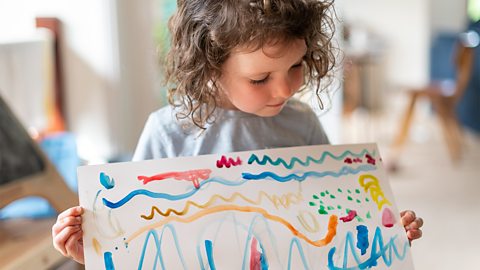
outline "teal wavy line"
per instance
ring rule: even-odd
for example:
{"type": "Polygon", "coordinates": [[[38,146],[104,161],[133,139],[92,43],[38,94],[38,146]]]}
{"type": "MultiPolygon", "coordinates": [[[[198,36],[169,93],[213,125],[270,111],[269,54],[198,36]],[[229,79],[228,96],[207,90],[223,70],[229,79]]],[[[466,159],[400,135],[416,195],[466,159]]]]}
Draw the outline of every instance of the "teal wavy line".
{"type": "MultiPolygon", "coordinates": [[[[367,149],[363,149],[359,154],[354,153],[349,150],[346,151],[340,155],[336,156],[328,151],[323,152],[320,158],[316,159],[308,155],[306,159],[307,160],[303,161],[296,157],[293,157],[288,163],[282,158],[278,158],[274,161],[269,155],[264,155],[262,159],[260,160],[257,155],[253,154],[249,157],[248,164],[252,164],[255,162],[260,165],[265,165],[268,163],[275,166],[283,165],[286,169],[292,169],[296,163],[300,163],[299,164],[305,167],[309,166],[311,162],[318,164],[322,164],[327,156],[328,156],[336,160],[342,160],[348,155],[356,157],[362,157],[367,154],[370,154],[367,149]]],[[[375,156],[375,151],[370,155],[375,156]]]]}
{"type": "Polygon", "coordinates": [[[330,176],[337,178],[344,175],[351,174],[357,174],[360,172],[371,171],[376,169],[376,167],[372,165],[362,165],[355,169],[347,166],[342,167],[338,172],[330,171],[326,171],[322,172],[312,171],[304,172],[303,175],[294,174],[290,174],[286,176],[280,176],[272,172],[263,172],[259,174],[242,173],[242,177],[247,180],[262,180],[268,178],[272,179],[279,182],[287,182],[293,180],[301,182],[310,177],[315,177],[320,178],[330,176]]]}

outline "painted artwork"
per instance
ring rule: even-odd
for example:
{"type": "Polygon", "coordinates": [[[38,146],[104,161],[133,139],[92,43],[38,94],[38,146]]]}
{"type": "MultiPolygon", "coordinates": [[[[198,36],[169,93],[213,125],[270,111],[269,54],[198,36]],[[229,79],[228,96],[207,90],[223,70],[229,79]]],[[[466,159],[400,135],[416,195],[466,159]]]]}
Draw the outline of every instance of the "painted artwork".
{"type": "Polygon", "coordinates": [[[375,144],[333,146],[329,145],[284,148],[213,155],[110,164],[80,167],[78,171],[80,203],[85,209],[83,221],[86,269],[341,269],[413,269],[410,249],[378,151],[375,144]]]}

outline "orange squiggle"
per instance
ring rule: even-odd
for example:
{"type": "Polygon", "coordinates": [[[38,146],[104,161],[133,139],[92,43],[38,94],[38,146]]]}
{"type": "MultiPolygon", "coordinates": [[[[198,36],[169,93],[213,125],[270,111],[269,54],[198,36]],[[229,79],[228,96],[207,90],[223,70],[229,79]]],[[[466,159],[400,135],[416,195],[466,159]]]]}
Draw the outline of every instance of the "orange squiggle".
{"type": "Polygon", "coordinates": [[[258,213],[262,215],[267,219],[277,222],[283,225],[292,232],[292,234],[301,239],[314,246],[321,247],[330,243],[336,234],[336,230],[338,223],[338,218],[335,214],[330,216],[328,226],[328,231],[323,239],[316,240],[312,240],[299,231],[291,224],[286,220],[281,217],[269,214],[265,209],[256,207],[232,205],[220,205],[200,211],[189,217],[185,218],[175,217],[177,216],[171,216],[159,222],[144,227],[131,235],[126,241],[127,244],[145,232],[157,228],[174,221],[184,223],[190,223],[205,216],[216,213],[228,211],[235,211],[251,213],[258,213]]]}
{"type": "Polygon", "coordinates": [[[165,217],[169,216],[172,212],[179,216],[182,216],[188,213],[191,205],[195,206],[198,208],[204,209],[212,205],[215,201],[220,200],[230,203],[234,201],[239,197],[245,201],[255,205],[262,205],[263,198],[267,198],[277,209],[281,206],[288,210],[291,204],[297,204],[301,201],[303,201],[303,197],[300,191],[296,194],[290,193],[280,196],[274,195],[269,195],[265,192],[261,191],[258,196],[256,200],[253,200],[244,196],[243,194],[236,192],[234,193],[228,198],[218,194],[213,195],[205,204],[199,204],[195,202],[188,200],[185,205],[185,206],[181,211],[169,208],[164,212],[155,206],[153,206],[151,210],[150,215],[141,215],[142,219],[150,220],[154,218],[155,212],[165,217]]]}

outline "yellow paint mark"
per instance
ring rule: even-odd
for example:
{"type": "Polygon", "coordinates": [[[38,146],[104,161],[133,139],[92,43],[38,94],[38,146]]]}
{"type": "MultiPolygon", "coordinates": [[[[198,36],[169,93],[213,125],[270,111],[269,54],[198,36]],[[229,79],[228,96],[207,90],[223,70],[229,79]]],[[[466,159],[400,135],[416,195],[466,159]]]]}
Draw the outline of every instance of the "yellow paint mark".
{"type": "Polygon", "coordinates": [[[280,196],[274,195],[270,195],[263,191],[258,194],[257,200],[253,200],[247,197],[240,193],[236,192],[229,197],[228,198],[218,194],[213,195],[205,204],[199,204],[195,202],[188,200],[185,205],[185,206],[181,211],[170,208],[164,212],[159,209],[154,205],[151,210],[150,215],[141,215],[142,219],[150,220],[154,218],[155,213],[159,213],[161,215],[165,217],[169,216],[172,212],[178,216],[182,216],[188,213],[191,205],[198,207],[196,208],[204,209],[210,206],[215,202],[219,200],[230,203],[235,201],[238,197],[245,201],[255,205],[261,205],[264,198],[268,199],[277,209],[281,206],[288,210],[291,204],[297,204],[302,201],[303,201],[303,197],[300,191],[295,194],[293,193],[288,193],[284,195],[280,196]]]}
{"type": "Polygon", "coordinates": [[[386,204],[391,206],[392,204],[385,196],[379,184],[378,180],[375,176],[367,174],[366,175],[362,175],[359,177],[359,181],[360,185],[364,188],[365,192],[369,191],[373,201],[375,201],[377,205],[379,210],[386,204]],[[370,181],[366,183],[365,182],[366,179],[369,179],[370,181]]]}
{"type": "Polygon", "coordinates": [[[318,232],[319,230],[319,226],[318,222],[315,217],[312,213],[306,211],[302,211],[297,217],[302,226],[308,231],[312,233],[318,232]],[[307,223],[305,219],[304,214],[308,214],[313,222],[314,223],[314,227],[313,228],[307,223]]]}
{"type": "Polygon", "coordinates": [[[312,240],[300,232],[291,224],[286,220],[278,216],[269,214],[265,209],[256,207],[232,205],[221,205],[203,210],[187,218],[183,218],[172,216],[166,218],[159,222],[144,227],[131,235],[126,241],[127,245],[131,241],[145,232],[162,226],[171,222],[190,223],[205,216],[216,213],[228,211],[235,211],[253,213],[259,213],[267,219],[280,223],[286,227],[297,237],[304,240],[308,243],[314,246],[321,247],[330,243],[336,234],[336,230],[338,223],[338,218],[335,214],[330,216],[328,226],[328,230],[324,238],[319,240],[312,240]]]}
{"type": "Polygon", "coordinates": [[[97,255],[101,256],[102,254],[102,250],[101,245],[96,238],[93,238],[92,240],[92,244],[96,253],[97,253],[97,255]]]}

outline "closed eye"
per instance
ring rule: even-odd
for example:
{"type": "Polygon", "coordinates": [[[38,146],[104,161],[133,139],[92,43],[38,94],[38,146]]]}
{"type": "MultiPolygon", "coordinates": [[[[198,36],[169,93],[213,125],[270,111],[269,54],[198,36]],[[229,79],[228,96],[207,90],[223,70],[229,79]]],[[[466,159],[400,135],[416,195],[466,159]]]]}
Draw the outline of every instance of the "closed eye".
{"type": "Polygon", "coordinates": [[[304,62],[299,62],[299,63],[292,66],[291,69],[295,68],[302,67],[303,63],[304,62]]]}
{"type": "Polygon", "coordinates": [[[250,80],[250,83],[254,85],[264,84],[268,81],[269,77],[269,75],[267,75],[264,79],[258,80],[250,80]]]}

